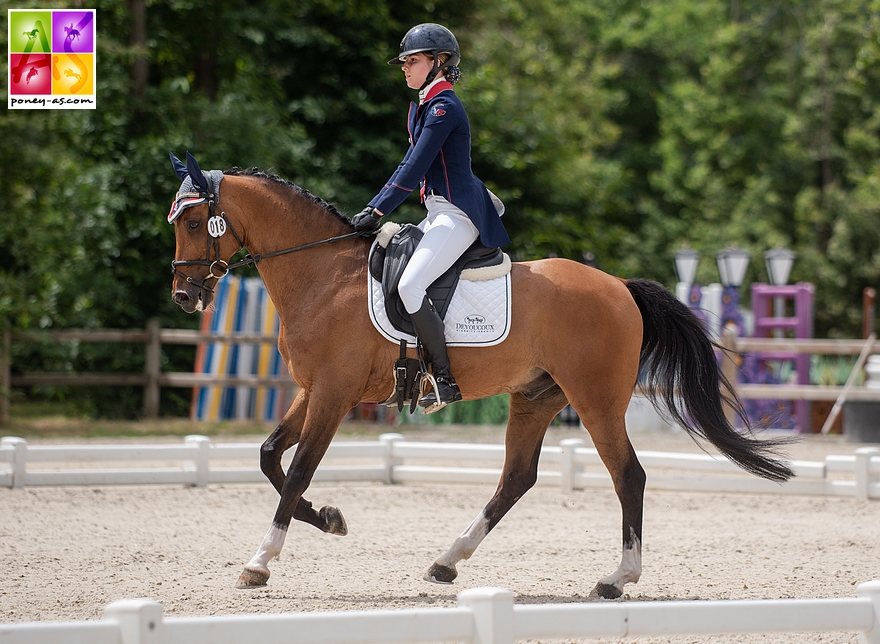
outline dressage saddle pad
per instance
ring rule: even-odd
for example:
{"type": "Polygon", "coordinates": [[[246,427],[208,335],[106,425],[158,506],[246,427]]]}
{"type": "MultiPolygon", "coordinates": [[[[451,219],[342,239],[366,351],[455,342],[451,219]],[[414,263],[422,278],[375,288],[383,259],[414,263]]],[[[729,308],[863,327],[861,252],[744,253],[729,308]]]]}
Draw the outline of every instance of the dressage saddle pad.
{"type": "MultiPolygon", "coordinates": [[[[499,248],[488,248],[477,242],[468,249],[456,263],[427,289],[427,293],[445,324],[448,344],[484,345],[496,344],[505,338],[509,330],[510,290],[509,278],[510,260],[499,248]]],[[[371,250],[369,258],[370,288],[370,314],[376,328],[391,341],[403,339],[414,345],[414,329],[397,291],[397,286],[407,263],[423,234],[418,227],[408,224],[401,226],[392,222],[383,226],[371,250]]]]}

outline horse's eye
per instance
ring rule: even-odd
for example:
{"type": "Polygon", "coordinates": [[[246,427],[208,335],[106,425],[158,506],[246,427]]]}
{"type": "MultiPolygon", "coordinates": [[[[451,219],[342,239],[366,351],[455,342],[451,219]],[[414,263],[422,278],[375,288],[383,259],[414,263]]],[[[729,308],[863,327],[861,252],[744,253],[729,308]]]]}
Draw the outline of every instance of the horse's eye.
{"type": "Polygon", "coordinates": [[[194,231],[199,228],[200,224],[200,220],[187,220],[186,223],[187,230],[194,231]]]}

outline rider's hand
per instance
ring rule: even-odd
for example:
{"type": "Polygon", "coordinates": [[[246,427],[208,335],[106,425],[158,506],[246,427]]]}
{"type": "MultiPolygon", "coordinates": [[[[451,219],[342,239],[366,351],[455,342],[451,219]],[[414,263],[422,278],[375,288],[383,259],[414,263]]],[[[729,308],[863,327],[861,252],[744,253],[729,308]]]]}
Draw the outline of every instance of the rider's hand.
{"type": "Polygon", "coordinates": [[[355,231],[362,236],[368,236],[374,234],[379,227],[381,220],[381,216],[371,205],[353,217],[352,221],[355,231]]]}

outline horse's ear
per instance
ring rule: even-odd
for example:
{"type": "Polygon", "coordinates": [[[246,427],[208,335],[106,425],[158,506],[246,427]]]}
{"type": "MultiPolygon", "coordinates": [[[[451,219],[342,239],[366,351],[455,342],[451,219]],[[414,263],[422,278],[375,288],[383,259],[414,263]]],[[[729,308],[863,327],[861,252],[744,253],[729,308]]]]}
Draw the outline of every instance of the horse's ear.
{"type": "Polygon", "coordinates": [[[187,151],[186,156],[188,173],[194,185],[200,190],[206,192],[207,190],[207,182],[198,164],[192,155],[187,151]]]}
{"type": "Polygon", "coordinates": [[[186,166],[171,152],[169,152],[170,157],[173,169],[180,180],[182,181],[188,176],[188,172],[186,166]]]}

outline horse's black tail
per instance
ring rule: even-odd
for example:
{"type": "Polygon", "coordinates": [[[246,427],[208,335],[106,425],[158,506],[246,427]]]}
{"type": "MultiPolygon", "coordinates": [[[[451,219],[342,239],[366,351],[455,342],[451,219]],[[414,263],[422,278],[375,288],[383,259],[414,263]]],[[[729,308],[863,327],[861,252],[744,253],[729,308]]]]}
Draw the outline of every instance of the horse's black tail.
{"type": "Polygon", "coordinates": [[[777,448],[791,441],[785,438],[759,439],[754,436],[742,405],[718,365],[715,350],[718,346],[710,340],[701,320],[661,284],[646,280],[635,279],[625,282],[641,313],[644,327],[640,361],[644,390],[660,414],[668,410],[669,416],[692,436],[705,438],[723,454],[747,471],[770,480],[783,482],[793,476],[792,470],[778,459],[777,448]],[[731,425],[724,413],[724,403],[732,405],[745,426],[745,431],[739,431],[731,425]]]}

